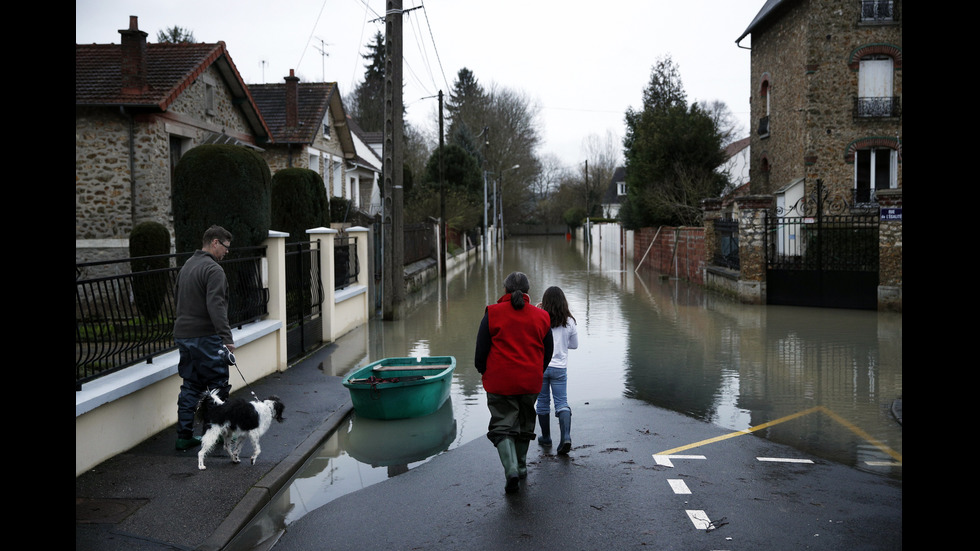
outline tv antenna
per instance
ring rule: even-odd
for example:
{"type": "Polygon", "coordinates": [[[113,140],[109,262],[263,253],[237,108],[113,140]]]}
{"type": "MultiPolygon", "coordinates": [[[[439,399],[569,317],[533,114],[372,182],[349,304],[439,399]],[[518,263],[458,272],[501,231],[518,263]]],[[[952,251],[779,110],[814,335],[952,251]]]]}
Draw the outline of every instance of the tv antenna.
{"type": "Polygon", "coordinates": [[[320,42],[320,47],[312,46],[319,51],[321,55],[321,82],[325,82],[325,58],[329,56],[329,54],[326,50],[326,46],[329,46],[333,44],[326,43],[321,37],[316,37],[320,42]]]}

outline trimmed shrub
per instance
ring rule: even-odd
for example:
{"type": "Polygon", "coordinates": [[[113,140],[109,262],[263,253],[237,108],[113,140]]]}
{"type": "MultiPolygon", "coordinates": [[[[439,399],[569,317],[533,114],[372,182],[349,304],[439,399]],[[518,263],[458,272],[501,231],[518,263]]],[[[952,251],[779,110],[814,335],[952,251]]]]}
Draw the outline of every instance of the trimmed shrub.
{"type": "Polygon", "coordinates": [[[170,254],[170,233],[162,223],[149,221],[135,225],[129,237],[129,252],[131,259],[131,271],[133,275],[133,290],[134,302],[138,311],[145,321],[155,320],[159,315],[165,298],[168,294],[169,280],[168,274],[165,270],[169,267],[169,258],[164,256],[159,258],[145,258],[153,256],[170,254]]]}
{"type": "Polygon", "coordinates": [[[306,230],[318,227],[329,227],[330,220],[325,187],[321,176],[313,170],[302,168],[289,168],[278,171],[273,177],[270,196],[272,229],[290,234],[289,242],[307,240],[306,230]]]}
{"type": "Polygon", "coordinates": [[[175,240],[177,252],[189,252],[200,248],[204,231],[213,224],[221,225],[234,235],[234,248],[260,245],[266,240],[271,226],[270,209],[271,175],[268,165],[258,153],[246,147],[231,145],[202,145],[189,150],[179,161],[174,173],[173,199],[175,240]]]}

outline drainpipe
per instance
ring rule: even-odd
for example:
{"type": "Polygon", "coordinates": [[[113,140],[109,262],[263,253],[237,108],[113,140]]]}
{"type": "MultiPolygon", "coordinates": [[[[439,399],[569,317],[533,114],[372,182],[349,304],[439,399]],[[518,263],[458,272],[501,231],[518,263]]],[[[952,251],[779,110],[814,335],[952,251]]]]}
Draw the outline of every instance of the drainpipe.
{"type": "Polygon", "coordinates": [[[137,209],[137,201],[135,163],[135,125],[133,115],[127,112],[124,106],[120,106],[120,111],[123,116],[127,118],[128,124],[128,160],[130,179],[131,226],[130,231],[135,224],[137,209]]]}

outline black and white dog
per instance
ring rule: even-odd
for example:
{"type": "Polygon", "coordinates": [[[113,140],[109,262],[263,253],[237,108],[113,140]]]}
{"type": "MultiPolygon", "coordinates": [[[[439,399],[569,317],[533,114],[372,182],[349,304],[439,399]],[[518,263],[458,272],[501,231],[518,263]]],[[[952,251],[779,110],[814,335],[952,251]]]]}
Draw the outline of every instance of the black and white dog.
{"type": "Polygon", "coordinates": [[[272,396],[264,400],[247,401],[239,398],[233,398],[224,403],[218,396],[218,390],[213,390],[205,395],[199,408],[206,408],[211,425],[202,438],[201,448],[198,454],[200,471],[205,469],[204,458],[216,445],[220,437],[233,463],[240,463],[239,457],[246,435],[251,442],[254,450],[250,461],[254,465],[261,450],[259,440],[269,429],[273,420],[282,422],[284,406],[277,397],[272,396]]]}

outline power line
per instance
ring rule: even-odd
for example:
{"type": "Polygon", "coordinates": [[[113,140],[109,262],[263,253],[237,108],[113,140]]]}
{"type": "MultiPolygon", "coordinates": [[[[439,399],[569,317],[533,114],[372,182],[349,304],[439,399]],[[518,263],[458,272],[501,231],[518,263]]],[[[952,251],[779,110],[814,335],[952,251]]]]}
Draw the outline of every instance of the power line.
{"type": "Polygon", "coordinates": [[[446,85],[446,89],[449,90],[450,88],[447,80],[445,74],[434,38],[434,36],[432,32],[431,25],[428,19],[427,12],[424,5],[424,1],[421,1],[421,6],[425,15],[426,21],[427,26],[429,30],[430,37],[437,60],[438,61],[441,74],[446,85]]]}

